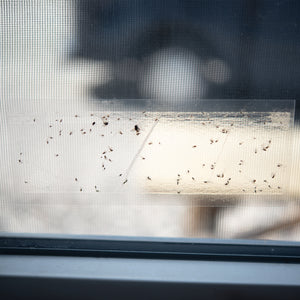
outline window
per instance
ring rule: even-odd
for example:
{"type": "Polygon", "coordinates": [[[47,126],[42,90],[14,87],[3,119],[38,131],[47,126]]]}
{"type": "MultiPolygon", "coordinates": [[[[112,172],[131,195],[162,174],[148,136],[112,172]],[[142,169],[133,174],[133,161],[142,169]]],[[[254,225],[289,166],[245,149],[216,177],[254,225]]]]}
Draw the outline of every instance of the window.
{"type": "Polygon", "coordinates": [[[277,3],[266,1],[247,2],[191,1],[83,1],[5,2],[1,4],[1,51],[2,55],[1,104],[1,142],[0,231],[8,233],[71,234],[117,236],[190,237],[225,239],[262,239],[300,241],[299,185],[299,141],[298,120],[299,116],[298,57],[300,43],[297,10],[299,6],[296,1],[277,3]]]}

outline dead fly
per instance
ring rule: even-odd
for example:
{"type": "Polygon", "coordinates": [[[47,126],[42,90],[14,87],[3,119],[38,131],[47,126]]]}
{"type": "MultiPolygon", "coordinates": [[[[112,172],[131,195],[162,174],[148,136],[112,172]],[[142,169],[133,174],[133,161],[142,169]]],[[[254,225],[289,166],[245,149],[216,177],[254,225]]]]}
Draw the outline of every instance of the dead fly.
{"type": "Polygon", "coordinates": [[[93,127],[96,123],[95,120],[92,124],[93,127]]]}
{"type": "Polygon", "coordinates": [[[147,178],[148,180],[152,180],[151,177],[148,176],[147,178]]]}
{"type": "Polygon", "coordinates": [[[267,180],[263,180],[263,182],[267,183],[267,180]]]}
{"type": "Polygon", "coordinates": [[[128,182],[127,178],[123,183],[124,184],[126,184],[128,182]]]}
{"type": "Polygon", "coordinates": [[[270,146],[266,146],[262,148],[263,151],[267,151],[267,150],[269,147],[270,146]]]}
{"type": "Polygon", "coordinates": [[[111,161],[113,160],[109,159],[108,158],[109,162],[113,162],[111,161]]]}
{"type": "Polygon", "coordinates": [[[281,189],[281,187],[279,186],[276,188],[281,189]]]}
{"type": "Polygon", "coordinates": [[[187,170],[187,173],[190,173],[190,170],[187,170]]]}
{"type": "Polygon", "coordinates": [[[140,129],[138,125],[136,125],[135,124],[134,129],[137,135],[140,133],[140,129]]]}

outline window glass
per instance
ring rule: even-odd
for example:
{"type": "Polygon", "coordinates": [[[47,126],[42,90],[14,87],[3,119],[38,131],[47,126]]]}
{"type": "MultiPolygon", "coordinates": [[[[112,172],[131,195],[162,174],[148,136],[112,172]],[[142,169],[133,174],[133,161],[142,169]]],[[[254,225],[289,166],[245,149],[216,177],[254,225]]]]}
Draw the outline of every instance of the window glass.
{"type": "Polygon", "coordinates": [[[299,58],[300,42],[298,14],[299,4],[295,1],[276,3],[269,1],[155,1],[8,1],[1,3],[1,75],[0,232],[92,234],[103,235],[267,239],[299,241],[300,237],[299,183],[300,177],[300,132],[298,128],[299,108],[299,58]]]}

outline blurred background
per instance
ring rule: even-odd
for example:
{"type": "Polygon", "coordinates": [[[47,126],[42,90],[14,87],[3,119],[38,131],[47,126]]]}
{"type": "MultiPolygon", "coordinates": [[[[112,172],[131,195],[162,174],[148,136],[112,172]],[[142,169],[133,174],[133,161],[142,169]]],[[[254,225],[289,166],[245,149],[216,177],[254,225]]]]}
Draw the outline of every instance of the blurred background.
{"type": "MultiPolygon", "coordinates": [[[[135,195],[134,205],[130,202],[131,192],[126,193],[129,202],[125,204],[109,196],[112,201],[98,207],[97,200],[87,194],[83,204],[81,196],[63,193],[58,196],[52,192],[32,193],[19,186],[20,170],[12,166],[17,159],[16,154],[20,152],[20,138],[29,150],[34,147],[36,161],[49,161],[45,164],[37,163],[31,166],[31,173],[49,183],[49,172],[36,170],[53,168],[51,175],[53,187],[59,178],[58,174],[70,172],[70,164],[58,163],[48,159],[43,148],[37,141],[38,134],[30,134],[31,127],[24,126],[29,119],[46,120],[53,113],[48,125],[58,116],[69,118],[71,114],[88,115],[102,111],[128,111],[127,117],[139,121],[130,112],[151,109],[155,111],[199,112],[203,99],[244,99],[237,107],[251,107],[252,99],[281,99],[283,104],[281,110],[286,111],[285,102],[292,116],[287,117],[290,125],[295,117],[297,125],[300,117],[299,105],[300,85],[300,34],[299,21],[300,5],[298,1],[242,1],[138,0],[126,1],[116,0],[8,1],[2,0],[0,5],[1,93],[1,205],[0,230],[7,231],[132,235],[213,237],[218,238],[262,238],[300,240],[299,209],[299,133],[294,128],[295,142],[292,146],[293,168],[290,172],[293,182],[287,196],[273,202],[254,195],[246,196],[235,195],[233,203],[224,204],[222,195],[213,201],[193,196],[178,200],[178,195],[173,195],[168,202],[159,203],[147,198],[141,205],[135,195]],[[288,99],[296,99],[295,110],[290,108],[288,99]]],[[[88,156],[90,149],[94,144],[92,140],[88,143],[75,144],[88,156]]],[[[133,142],[129,139],[116,145],[124,145],[122,157],[127,155],[128,147],[133,142]]],[[[62,144],[71,151],[76,146],[65,140],[62,144]]],[[[87,167],[81,166],[83,174],[93,177],[87,167]]],[[[135,124],[126,124],[125,128],[129,134],[135,124]]],[[[281,149],[281,155],[287,155],[287,149],[281,149]]],[[[146,122],[145,128],[151,132],[151,126],[146,122]]],[[[45,135],[45,129],[41,129],[40,136],[45,135]]],[[[213,111],[209,104],[205,108],[213,111]]]]}

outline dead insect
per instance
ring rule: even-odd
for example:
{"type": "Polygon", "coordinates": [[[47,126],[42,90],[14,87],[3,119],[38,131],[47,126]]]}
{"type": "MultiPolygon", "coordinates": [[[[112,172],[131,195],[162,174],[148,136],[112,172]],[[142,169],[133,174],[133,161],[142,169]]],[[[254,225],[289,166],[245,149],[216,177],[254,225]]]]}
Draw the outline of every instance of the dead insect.
{"type": "Polygon", "coordinates": [[[87,134],[86,133],[86,131],[82,132],[83,135],[87,134]]]}
{"type": "Polygon", "coordinates": [[[256,183],[256,179],[254,179],[253,178],[252,183],[256,183]]]}
{"type": "Polygon", "coordinates": [[[156,118],[155,121],[158,121],[158,118],[156,118]]]}
{"type": "Polygon", "coordinates": [[[109,123],[107,121],[104,121],[103,123],[106,127],[109,123]]]}
{"type": "Polygon", "coordinates": [[[47,139],[46,143],[49,144],[49,141],[47,139]]]}
{"type": "Polygon", "coordinates": [[[262,180],[266,183],[267,183],[267,180],[262,180]]]}
{"type": "Polygon", "coordinates": [[[78,178],[75,178],[75,181],[78,181],[78,178]]]}
{"type": "Polygon", "coordinates": [[[19,159],[18,162],[21,163],[22,163],[21,159],[19,159]]]}
{"type": "Polygon", "coordinates": [[[153,180],[148,176],[147,179],[149,180],[153,180]]]}
{"type": "Polygon", "coordinates": [[[141,158],[144,160],[147,158],[143,157],[141,158]]]}
{"type": "Polygon", "coordinates": [[[212,139],[210,139],[210,144],[213,144],[214,142],[214,140],[212,139]]]}
{"type": "Polygon", "coordinates": [[[61,118],[59,122],[62,123],[63,120],[61,118]]]}
{"type": "Polygon", "coordinates": [[[124,184],[126,184],[128,182],[127,178],[123,183],[124,184]]]}
{"type": "Polygon", "coordinates": [[[277,174],[273,173],[271,175],[272,179],[276,177],[274,176],[277,174]]]}
{"type": "Polygon", "coordinates": [[[224,128],[223,128],[221,132],[224,133],[228,133],[228,130],[224,128]]]}
{"type": "Polygon", "coordinates": [[[95,122],[96,121],[92,122],[92,126],[93,126],[97,123],[95,122]]]}
{"type": "Polygon", "coordinates": [[[59,136],[61,136],[61,134],[62,130],[59,131],[59,136]]]}
{"type": "Polygon", "coordinates": [[[119,177],[123,176],[121,175],[123,174],[119,174],[119,177]]]}
{"type": "Polygon", "coordinates": [[[281,189],[281,187],[279,186],[276,188],[281,189]]]}
{"type": "Polygon", "coordinates": [[[215,140],[215,143],[219,142],[218,141],[218,140],[219,139],[215,140]]]}
{"type": "Polygon", "coordinates": [[[194,176],[193,178],[192,176],[192,180],[195,180],[194,176]]]}
{"type": "Polygon", "coordinates": [[[198,145],[193,145],[192,148],[196,148],[197,146],[198,145]]]}
{"type": "Polygon", "coordinates": [[[187,170],[187,173],[190,173],[190,170],[187,170]]]}
{"type": "Polygon", "coordinates": [[[118,132],[122,135],[124,133],[121,131],[118,132]]]}
{"type": "Polygon", "coordinates": [[[180,194],[182,192],[178,191],[177,190],[177,194],[180,194]]]}
{"type": "Polygon", "coordinates": [[[102,154],[104,154],[102,155],[106,154],[106,152],[105,150],[102,154]]]}
{"type": "Polygon", "coordinates": [[[80,192],[82,192],[82,190],[84,189],[80,188],[80,192]]]}
{"type": "Polygon", "coordinates": [[[49,128],[52,128],[52,125],[49,125],[49,128]]]}
{"type": "Polygon", "coordinates": [[[83,127],[81,130],[80,128],[80,131],[84,131],[83,127]]]}
{"type": "Polygon", "coordinates": [[[109,151],[112,152],[114,150],[110,147],[109,146],[109,151]]]}
{"type": "Polygon", "coordinates": [[[208,181],[203,181],[204,183],[208,183],[208,181]]]}
{"type": "Polygon", "coordinates": [[[72,131],[68,134],[71,135],[72,135],[72,131]]]}
{"type": "Polygon", "coordinates": [[[57,157],[60,155],[58,154],[54,155],[57,157]]]}
{"type": "Polygon", "coordinates": [[[134,129],[136,132],[137,133],[141,132],[140,131],[140,129],[138,125],[136,125],[135,124],[134,129]]]}
{"type": "Polygon", "coordinates": [[[149,141],[148,145],[152,145],[154,143],[150,142],[149,141]]]}
{"type": "Polygon", "coordinates": [[[281,167],[283,165],[281,164],[277,164],[277,167],[281,167]]]}
{"type": "Polygon", "coordinates": [[[95,184],[94,188],[97,189],[97,186],[95,184]]]}
{"type": "Polygon", "coordinates": [[[111,162],[113,161],[111,159],[107,159],[111,162]]]}

